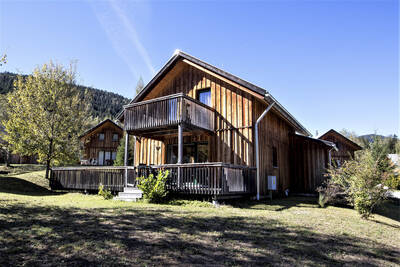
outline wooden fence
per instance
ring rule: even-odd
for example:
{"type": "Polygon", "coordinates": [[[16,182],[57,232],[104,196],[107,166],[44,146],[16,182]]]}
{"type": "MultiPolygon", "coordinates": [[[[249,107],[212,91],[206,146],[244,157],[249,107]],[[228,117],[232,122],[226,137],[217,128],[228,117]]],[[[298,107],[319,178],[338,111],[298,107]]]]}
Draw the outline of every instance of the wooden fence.
{"type": "MultiPolygon", "coordinates": [[[[147,176],[151,174],[157,175],[159,170],[168,170],[169,172],[167,187],[168,190],[179,193],[195,195],[229,196],[249,194],[253,194],[255,191],[256,168],[220,163],[195,163],[193,164],[172,164],[152,166],[127,167],[128,177],[128,184],[136,185],[136,177],[143,176],[147,176]]],[[[53,168],[51,173],[50,184],[52,189],[62,189],[97,190],[100,182],[106,187],[113,191],[122,191],[124,186],[125,167],[70,167],[68,168],[53,168]]]]}
{"type": "Polygon", "coordinates": [[[128,177],[128,184],[136,185],[136,173],[134,167],[117,167],[105,166],[103,167],[91,166],[85,167],[74,167],[54,168],[51,170],[50,181],[50,187],[55,190],[71,189],[82,190],[98,190],[100,184],[104,185],[104,187],[113,191],[123,191],[125,183],[125,171],[127,171],[128,177]]]}

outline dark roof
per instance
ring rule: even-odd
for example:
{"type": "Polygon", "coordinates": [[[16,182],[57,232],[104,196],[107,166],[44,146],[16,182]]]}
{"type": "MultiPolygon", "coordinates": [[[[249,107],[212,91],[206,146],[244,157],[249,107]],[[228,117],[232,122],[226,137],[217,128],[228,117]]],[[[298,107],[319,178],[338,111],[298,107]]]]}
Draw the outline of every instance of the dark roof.
{"type": "MultiPolygon", "coordinates": [[[[276,99],[272,97],[268,91],[236,76],[207,63],[184,52],[177,50],[165,65],[161,69],[152,79],[137,95],[129,104],[137,102],[141,100],[151,89],[153,85],[157,83],[164,77],[167,72],[175,66],[179,59],[185,59],[194,63],[204,68],[236,83],[258,94],[262,97],[268,102],[274,101],[275,105],[273,109],[279,113],[301,133],[308,136],[311,135],[309,131],[294,118],[276,99]],[[268,95],[269,99],[265,96],[268,95]]],[[[117,119],[121,119],[123,115],[123,110],[117,115],[117,119]]]]}
{"type": "Polygon", "coordinates": [[[333,129],[332,129],[328,131],[319,137],[318,139],[324,139],[327,135],[331,134],[336,135],[344,139],[358,150],[361,150],[362,148],[362,147],[345,136],[338,132],[333,129]]]}
{"type": "Polygon", "coordinates": [[[81,138],[89,134],[99,128],[106,123],[109,122],[111,123],[122,131],[123,131],[123,128],[121,127],[113,121],[109,119],[106,119],[95,126],[88,130],[79,137],[80,138],[81,138]]]}
{"type": "Polygon", "coordinates": [[[311,141],[319,143],[328,147],[332,148],[336,150],[338,150],[335,144],[332,142],[324,140],[311,137],[297,134],[294,136],[298,137],[311,141]]]}

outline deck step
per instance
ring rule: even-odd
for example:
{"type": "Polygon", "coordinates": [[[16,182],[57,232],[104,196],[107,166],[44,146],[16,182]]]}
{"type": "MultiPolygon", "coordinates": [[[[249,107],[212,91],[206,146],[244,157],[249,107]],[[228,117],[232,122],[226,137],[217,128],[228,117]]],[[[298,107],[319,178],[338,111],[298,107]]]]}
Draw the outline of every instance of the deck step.
{"type": "Polygon", "coordinates": [[[136,187],[124,187],[124,188],[123,192],[126,193],[142,193],[142,191],[136,187]]]}
{"type": "Polygon", "coordinates": [[[117,197],[116,197],[113,199],[124,201],[136,201],[141,198],[142,198],[142,192],[140,189],[133,187],[125,187],[123,192],[119,192],[117,197]]]}

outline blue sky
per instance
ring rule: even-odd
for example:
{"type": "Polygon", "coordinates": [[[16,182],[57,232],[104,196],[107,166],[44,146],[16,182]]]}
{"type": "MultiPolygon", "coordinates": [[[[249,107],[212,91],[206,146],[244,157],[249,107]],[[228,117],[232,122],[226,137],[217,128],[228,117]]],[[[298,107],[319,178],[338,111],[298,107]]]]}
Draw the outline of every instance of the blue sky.
{"type": "Polygon", "coordinates": [[[45,63],[51,59],[67,65],[70,60],[78,60],[79,83],[118,93],[131,98],[140,75],[146,83],[159,70],[177,48],[268,90],[308,129],[315,135],[316,130],[321,134],[331,128],[339,130],[344,128],[363,134],[376,132],[386,135],[399,132],[399,1],[259,1],[255,2],[233,1],[155,1],[151,2],[139,1],[8,1],[0,0],[0,53],[8,53],[8,62],[0,71],[30,73],[36,65],[45,63]]]}

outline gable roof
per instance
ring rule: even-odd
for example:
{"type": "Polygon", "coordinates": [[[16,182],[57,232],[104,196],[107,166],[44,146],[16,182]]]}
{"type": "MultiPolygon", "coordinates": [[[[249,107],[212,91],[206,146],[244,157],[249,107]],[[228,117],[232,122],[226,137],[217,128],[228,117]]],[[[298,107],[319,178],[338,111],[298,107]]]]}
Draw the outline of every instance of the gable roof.
{"type": "Polygon", "coordinates": [[[120,130],[123,131],[122,127],[121,127],[113,121],[109,119],[107,119],[92,127],[92,128],[88,130],[79,137],[80,139],[84,137],[85,137],[93,132],[107,123],[111,123],[112,125],[116,127],[120,130]]]}
{"type": "MultiPolygon", "coordinates": [[[[222,77],[235,83],[244,88],[241,89],[247,89],[254,94],[260,99],[264,101],[268,104],[275,102],[273,109],[285,119],[300,133],[307,136],[312,134],[302,125],[266,90],[240,78],[203,61],[188,54],[179,50],[177,50],[170,59],[142,90],[141,90],[133,100],[131,100],[129,104],[135,103],[141,101],[145,96],[149,92],[150,92],[154,85],[158,83],[175,65],[179,60],[183,60],[188,63],[192,63],[196,66],[204,69],[222,77]]],[[[123,116],[123,110],[117,115],[117,119],[121,120],[123,116]]]]}
{"type": "Polygon", "coordinates": [[[322,135],[317,139],[319,139],[323,140],[325,138],[329,135],[339,136],[339,138],[343,139],[348,143],[356,149],[354,150],[361,150],[362,148],[361,146],[351,140],[340,133],[336,131],[333,128],[322,135]]]}

